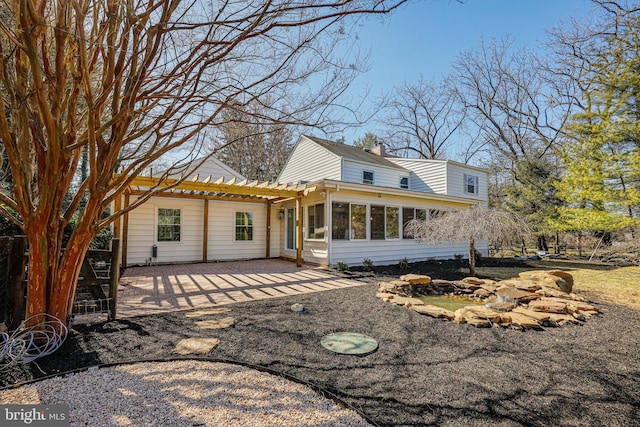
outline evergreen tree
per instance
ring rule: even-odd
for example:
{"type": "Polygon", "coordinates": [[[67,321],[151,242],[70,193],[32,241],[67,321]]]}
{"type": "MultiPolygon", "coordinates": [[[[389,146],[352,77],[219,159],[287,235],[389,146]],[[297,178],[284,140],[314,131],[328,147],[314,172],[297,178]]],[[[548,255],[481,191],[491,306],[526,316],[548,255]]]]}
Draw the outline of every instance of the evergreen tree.
{"type": "Polygon", "coordinates": [[[567,204],[560,209],[560,218],[554,225],[564,230],[613,231],[629,225],[636,224],[640,210],[640,104],[640,13],[617,10],[610,29],[593,34],[588,47],[589,59],[581,66],[582,111],[573,115],[567,128],[569,139],[563,147],[562,155],[567,171],[558,185],[558,194],[567,204]]]}

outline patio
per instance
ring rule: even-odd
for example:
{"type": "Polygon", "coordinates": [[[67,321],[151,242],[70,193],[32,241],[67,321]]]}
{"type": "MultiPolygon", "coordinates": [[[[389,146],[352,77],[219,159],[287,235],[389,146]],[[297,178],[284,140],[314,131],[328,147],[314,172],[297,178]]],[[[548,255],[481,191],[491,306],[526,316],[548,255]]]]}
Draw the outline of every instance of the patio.
{"type": "Polygon", "coordinates": [[[365,283],[336,277],[317,267],[311,266],[296,267],[295,263],[279,259],[258,260],[211,263],[161,265],[127,268],[120,280],[117,317],[121,318],[175,311],[207,308],[220,305],[316,292],[364,285],[365,283]]]}

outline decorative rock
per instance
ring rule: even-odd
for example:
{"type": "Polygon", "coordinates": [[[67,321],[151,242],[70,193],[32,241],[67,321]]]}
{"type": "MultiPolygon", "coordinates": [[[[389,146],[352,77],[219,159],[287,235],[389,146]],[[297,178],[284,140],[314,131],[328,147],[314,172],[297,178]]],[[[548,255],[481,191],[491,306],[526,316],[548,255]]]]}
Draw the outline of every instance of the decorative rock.
{"type": "Polygon", "coordinates": [[[445,318],[449,320],[453,320],[455,316],[453,312],[449,310],[439,307],[432,305],[422,305],[420,306],[411,306],[410,308],[415,311],[421,314],[427,315],[436,318],[445,318]]]}
{"type": "Polygon", "coordinates": [[[561,313],[559,314],[567,313],[567,302],[543,300],[541,298],[540,300],[530,301],[528,307],[530,310],[548,313],[561,313]]]}
{"type": "Polygon", "coordinates": [[[573,316],[569,314],[565,314],[549,313],[549,318],[548,322],[554,323],[558,325],[559,326],[561,326],[567,323],[570,323],[577,324],[581,322],[573,316]]]}
{"type": "Polygon", "coordinates": [[[424,305],[424,303],[420,300],[416,298],[399,296],[394,296],[390,301],[393,303],[400,305],[411,306],[420,305],[424,305]]]}
{"type": "Polygon", "coordinates": [[[210,320],[200,321],[196,322],[196,326],[205,329],[223,329],[232,326],[235,322],[234,318],[230,317],[227,317],[222,319],[216,320],[210,320]]]}
{"type": "Polygon", "coordinates": [[[377,294],[376,292],[376,297],[380,298],[384,300],[388,300],[393,299],[396,295],[392,293],[386,292],[378,292],[377,294]]]}
{"type": "Polygon", "coordinates": [[[489,281],[487,282],[494,282],[492,283],[486,283],[482,285],[481,284],[481,288],[486,290],[492,293],[492,294],[495,293],[496,290],[502,286],[499,282],[489,281]]]}
{"type": "Polygon", "coordinates": [[[501,281],[486,280],[475,277],[468,277],[460,281],[432,280],[427,276],[411,274],[401,276],[401,280],[378,283],[379,291],[376,296],[392,303],[406,306],[419,313],[438,318],[450,319],[457,323],[467,323],[477,327],[489,327],[493,325],[509,326],[521,329],[540,329],[544,326],[559,326],[569,323],[580,323],[599,313],[598,309],[581,297],[570,292],[573,286],[573,279],[571,274],[558,270],[522,272],[520,278],[501,281]],[[434,305],[425,305],[422,300],[412,297],[423,295],[452,295],[472,297],[482,302],[486,302],[485,306],[467,306],[453,312],[434,305]]]}
{"type": "Polygon", "coordinates": [[[517,312],[511,312],[507,313],[504,313],[501,315],[502,323],[510,324],[524,328],[536,329],[540,329],[542,328],[538,320],[525,314],[517,312]]]}
{"type": "Polygon", "coordinates": [[[556,288],[553,288],[546,286],[543,285],[541,289],[535,292],[538,294],[547,297],[552,297],[568,299],[571,298],[570,295],[556,288]]]}
{"type": "Polygon", "coordinates": [[[521,290],[511,287],[502,287],[498,289],[497,288],[496,293],[497,297],[505,301],[522,302],[524,303],[540,298],[540,295],[534,293],[521,290]]]}
{"type": "Polygon", "coordinates": [[[407,275],[400,276],[400,280],[403,281],[407,282],[413,285],[428,284],[432,283],[431,282],[431,277],[424,275],[411,274],[407,274],[407,275]]]}
{"type": "Polygon", "coordinates": [[[173,352],[183,355],[194,354],[205,354],[209,352],[219,344],[220,340],[216,338],[187,338],[179,341],[173,352]]]}
{"type": "Polygon", "coordinates": [[[379,282],[378,284],[378,288],[379,292],[384,293],[395,293],[396,291],[396,287],[393,283],[385,282],[379,282]]]}
{"type": "Polygon", "coordinates": [[[499,283],[504,286],[510,286],[520,290],[523,290],[529,292],[535,292],[541,289],[541,285],[533,281],[529,280],[523,280],[512,279],[508,280],[505,280],[499,283]]]}
{"type": "Polygon", "coordinates": [[[573,277],[568,273],[557,270],[550,270],[548,271],[531,271],[521,272],[519,275],[520,278],[526,280],[531,280],[543,284],[555,286],[564,292],[571,293],[573,285],[573,277]]]}
{"type": "Polygon", "coordinates": [[[200,310],[185,313],[185,317],[190,318],[195,317],[199,317],[208,315],[212,315],[224,313],[231,311],[231,309],[224,307],[220,308],[216,308],[212,309],[200,310]]]}
{"type": "Polygon", "coordinates": [[[299,303],[294,303],[296,304],[292,304],[290,308],[293,312],[301,312],[304,310],[304,306],[303,305],[299,303]]]}
{"type": "Polygon", "coordinates": [[[515,305],[514,303],[501,301],[494,301],[496,302],[491,302],[486,304],[485,307],[502,312],[504,312],[509,311],[514,309],[515,305]]]}
{"type": "Polygon", "coordinates": [[[540,300],[561,303],[565,303],[568,311],[573,313],[582,312],[587,312],[591,314],[598,314],[599,310],[591,304],[584,302],[573,300],[565,300],[558,298],[552,298],[544,297],[540,300]]]}
{"type": "Polygon", "coordinates": [[[533,318],[542,323],[548,320],[549,320],[550,316],[549,314],[542,312],[535,311],[522,307],[517,307],[512,310],[512,312],[522,314],[533,318]]]}
{"type": "Polygon", "coordinates": [[[479,288],[473,292],[474,297],[483,298],[483,299],[487,298],[492,295],[493,295],[493,293],[483,288],[479,288]]]}
{"type": "Polygon", "coordinates": [[[489,327],[493,323],[499,323],[501,319],[500,314],[485,307],[479,306],[467,306],[455,311],[454,316],[454,323],[467,323],[477,327],[489,327]]]}

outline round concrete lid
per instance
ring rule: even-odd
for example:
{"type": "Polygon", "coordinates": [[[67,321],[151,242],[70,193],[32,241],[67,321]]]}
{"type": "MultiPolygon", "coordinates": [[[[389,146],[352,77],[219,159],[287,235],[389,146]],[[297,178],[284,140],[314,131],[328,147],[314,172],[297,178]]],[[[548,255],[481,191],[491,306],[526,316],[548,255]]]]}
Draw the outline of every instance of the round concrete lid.
{"type": "Polygon", "coordinates": [[[342,354],[357,355],[364,355],[372,353],[377,349],[378,345],[377,341],[371,337],[363,334],[351,332],[339,332],[325,335],[321,341],[323,347],[331,351],[342,354]]]}

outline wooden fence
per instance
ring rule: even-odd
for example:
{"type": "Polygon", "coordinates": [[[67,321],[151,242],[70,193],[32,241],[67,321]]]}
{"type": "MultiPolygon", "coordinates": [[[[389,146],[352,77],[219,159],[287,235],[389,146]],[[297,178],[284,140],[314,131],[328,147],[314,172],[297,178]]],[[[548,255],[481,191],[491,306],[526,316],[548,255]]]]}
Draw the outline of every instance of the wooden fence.
{"type": "MultiPolygon", "coordinates": [[[[118,239],[113,239],[111,243],[111,250],[88,250],[82,266],[72,310],[72,315],[101,313],[108,313],[108,320],[115,320],[117,312],[117,288],[120,275],[120,243],[118,239]]],[[[3,303],[0,313],[0,322],[5,322],[9,330],[17,328],[25,317],[26,311],[28,251],[26,238],[22,236],[15,236],[11,242],[3,241],[4,246],[7,250],[7,258],[5,274],[6,280],[1,290],[3,303]]]]}

